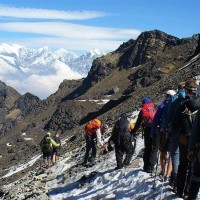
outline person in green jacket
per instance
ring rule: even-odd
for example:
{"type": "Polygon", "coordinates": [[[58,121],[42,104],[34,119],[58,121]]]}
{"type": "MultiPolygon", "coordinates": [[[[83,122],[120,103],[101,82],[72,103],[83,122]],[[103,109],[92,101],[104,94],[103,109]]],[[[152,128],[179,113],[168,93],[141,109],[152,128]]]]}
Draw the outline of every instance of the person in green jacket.
{"type": "Polygon", "coordinates": [[[51,133],[49,131],[44,137],[40,143],[41,150],[42,150],[43,157],[44,167],[48,168],[51,164],[51,160],[53,149],[53,147],[57,147],[61,145],[61,144],[55,142],[51,137],[51,133]]]}

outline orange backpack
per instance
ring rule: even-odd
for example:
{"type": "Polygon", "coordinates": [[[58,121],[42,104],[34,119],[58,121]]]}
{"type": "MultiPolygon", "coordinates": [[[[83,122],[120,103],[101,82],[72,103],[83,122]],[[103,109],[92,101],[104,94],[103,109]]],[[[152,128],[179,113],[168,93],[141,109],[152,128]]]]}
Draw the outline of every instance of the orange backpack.
{"type": "Polygon", "coordinates": [[[84,130],[85,128],[85,133],[88,135],[90,135],[94,133],[94,131],[95,131],[99,128],[101,127],[101,121],[98,119],[94,119],[90,121],[86,124],[84,130]]]}

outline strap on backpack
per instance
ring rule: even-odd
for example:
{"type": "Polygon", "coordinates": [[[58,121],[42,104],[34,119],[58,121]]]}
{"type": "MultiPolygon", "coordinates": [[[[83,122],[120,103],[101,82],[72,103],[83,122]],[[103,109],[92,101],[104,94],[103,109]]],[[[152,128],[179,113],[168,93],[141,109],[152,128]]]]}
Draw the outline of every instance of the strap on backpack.
{"type": "Polygon", "coordinates": [[[144,139],[144,126],[142,126],[142,139],[144,139]]]}

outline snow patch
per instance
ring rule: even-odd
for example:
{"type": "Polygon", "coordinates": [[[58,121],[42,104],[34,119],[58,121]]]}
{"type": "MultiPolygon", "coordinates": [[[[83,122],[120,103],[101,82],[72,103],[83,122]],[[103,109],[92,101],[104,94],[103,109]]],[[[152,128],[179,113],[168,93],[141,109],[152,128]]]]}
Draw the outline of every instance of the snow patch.
{"type": "Polygon", "coordinates": [[[8,147],[13,146],[9,143],[7,143],[6,146],[10,146],[8,147]]]}
{"type": "Polygon", "coordinates": [[[32,166],[41,156],[42,155],[37,155],[35,156],[28,162],[24,164],[20,164],[12,167],[10,168],[8,173],[2,177],[0,179],[8,177],[25,169],[28,167],[32,166]]]}

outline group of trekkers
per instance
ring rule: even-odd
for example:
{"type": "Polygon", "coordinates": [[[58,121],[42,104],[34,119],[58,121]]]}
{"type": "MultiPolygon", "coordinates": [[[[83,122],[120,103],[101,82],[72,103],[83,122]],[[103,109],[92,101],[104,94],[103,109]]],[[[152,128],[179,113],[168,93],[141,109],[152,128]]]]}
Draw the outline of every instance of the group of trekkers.
{"type": "Polygon", "coordinates": [[[200,99],[199,88],[194,79],[181,82],[176,90],[167,90],[163,102],[156,107],[149,96],[142,99],[142,105],[135,124],[124,114],[118,119],[114,125],[111,136],[108,141],[108,145],[105,144],[101,137],[108,127],[98,119],[91,120],[85,127],[86,152],[83,165],[87,167],[89,162],[91,165],[95,164],[96,150],[96,146],[98,142],[107,152],[112,146],[113,142],[115,146],[115,152],[117,165],[116,169],[121,169],[131,164],[131,162],[135,149],[136,139],[141,131],[144,139],[143,168],[144,172],[151,173],[155,173],[155,178],[158,173],[161,181],[169,183],[173,189],[174,192],[180,197],[188,200],[192,200],[197,198],[200,185],[200,99]],[[160,162],[161,170],[159,174],[158,170],[158,163],[160,162]]]}
{"type": "Polygon", "coordinates": [[[51,134],[50,132],[47,132],[43,139],[41,140],[40,144],[41,150],[43,154],[43,159],[44,163],[43,166],[44,168],[48,168],[50,166],[55,164],[59,159],[60,152],[60,148],[63,143],[62,141],[61,143],[60,133],[58,132],[57,131],[52,139],[51,134]]]}

